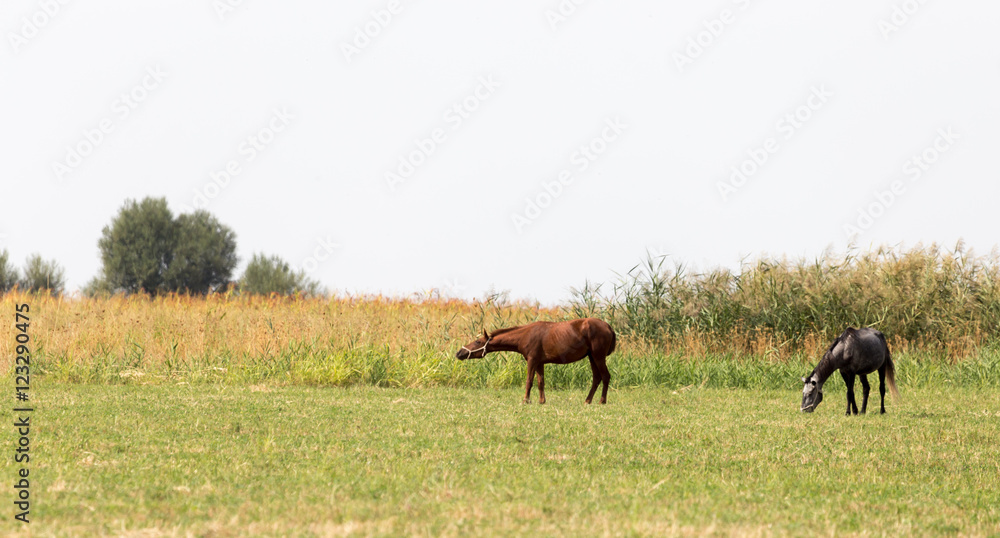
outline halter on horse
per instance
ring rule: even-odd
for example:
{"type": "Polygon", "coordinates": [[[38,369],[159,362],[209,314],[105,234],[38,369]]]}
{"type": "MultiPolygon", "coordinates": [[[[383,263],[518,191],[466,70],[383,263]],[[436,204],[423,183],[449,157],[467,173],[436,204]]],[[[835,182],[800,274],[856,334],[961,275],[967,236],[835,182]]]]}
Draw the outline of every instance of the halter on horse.
{"type": "Polygon", "coordinates": [[[474,350],[469,350],[466,346],[462,346],[462,349],[467,351],[469,354],[468,358],[476,358],[478,357],[473,357],[473,353],[482,351],[483,353],[479,358],[484,358],[486,354],[486,349],[493,337],[487,339],[485,344],[481,348],[474,350]]]}

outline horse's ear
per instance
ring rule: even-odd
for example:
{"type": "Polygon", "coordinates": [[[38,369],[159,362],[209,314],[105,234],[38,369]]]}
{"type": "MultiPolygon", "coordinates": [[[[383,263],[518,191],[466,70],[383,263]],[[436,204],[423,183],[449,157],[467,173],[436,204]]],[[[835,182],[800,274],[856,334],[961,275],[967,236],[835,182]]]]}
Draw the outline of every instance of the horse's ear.
{"type": "Polygon", "coordinates": [[[490,337],[487,332],[485,328],[483,330],[483,338],[488,340],[490,337]]]}
{"type": "Polygon", "coordinates": [[[804,377],[801,378],[802,383],[806,383],[806,378],[804,377]]]}

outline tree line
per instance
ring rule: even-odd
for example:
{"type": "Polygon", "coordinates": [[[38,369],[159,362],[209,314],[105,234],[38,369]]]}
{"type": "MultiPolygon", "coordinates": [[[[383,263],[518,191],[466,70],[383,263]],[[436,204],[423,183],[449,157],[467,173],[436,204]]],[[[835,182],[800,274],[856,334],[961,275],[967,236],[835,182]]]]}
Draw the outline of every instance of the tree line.
{"type": "MultiPolygon", "coordinates": [[[[232,276],[238,262],[235,232],[207,211],[199,209],[192,213],[175,215],[170,211],[165,198],[147,198],[141,201],[127,200],[109,224],[103,228],[98,244],[102,265],[98,274],[85,285],[82,291],[87,296],[142,293],[157,295],[169,293],[204,294],[231,290],[245,294],[318,295],[324,291],[318,282],[307,277],[304,271],[295,271],[278,256],[254,253],[240,278],[233,281],[232,276]]],[[[65,271],[55,260],[45,260],[38,253],[29,256],[22,271],[13,266],[6,249],[0,252],[0,294],[16,289],[24,291],[63,294],[65,286],[65,271]]]]}

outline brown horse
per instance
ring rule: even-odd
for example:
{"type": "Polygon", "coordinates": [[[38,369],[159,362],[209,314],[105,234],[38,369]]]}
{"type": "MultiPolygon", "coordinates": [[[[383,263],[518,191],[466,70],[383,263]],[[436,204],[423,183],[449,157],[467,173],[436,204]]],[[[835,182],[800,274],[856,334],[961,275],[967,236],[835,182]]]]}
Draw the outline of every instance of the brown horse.
{"type": "Polygon", "coordinates": [[[544,365],[549,363],[564,364],[575,362],[589,356],[593,377],[592,385],[585,402],[590,404],[599,384],[603,380],[601,403],[606,403],[610,377],[605,358],[615,350],[616,336],[612,328],[604,321],[594,318],[586,318],[561,322],[535,322],[521,326],[496,330],[491,335],[484,330],[482,336],[462,347],[456,354],[457,359],[482,358],[488,353],[499,351],[517,351],[527,360],[527,377],[524,403],[528,403],[534,376],[538,376],[539,404],[545,404],[544,385],[544,365]]]}

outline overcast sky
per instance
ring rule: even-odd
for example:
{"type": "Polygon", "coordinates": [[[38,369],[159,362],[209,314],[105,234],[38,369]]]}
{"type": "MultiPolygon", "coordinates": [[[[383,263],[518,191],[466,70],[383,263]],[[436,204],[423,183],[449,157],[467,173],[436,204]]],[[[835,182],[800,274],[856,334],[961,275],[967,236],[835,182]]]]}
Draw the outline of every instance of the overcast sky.
{"type": "Polygon", "coordinates": [[[1000,2],[964,0],[851,0],[819,3],[788,0],[653,1],[321,1],[193,0],[167,2],[4,0],[0,6],[4,43],[0,52],[0,177],[3,181],[0,244],[18,265],[35,251],[64,265],[70,292],[83,285],[99,271],[98,237],[127,198],[165,197],[175,214],[205,207],[238,234],[239,275],[253,252],[277,254],[336,292],[405,295],[435,288],[456,297],[479,297],[490,287],[551,304],[567,300],[570,287],[611,280],[652,253],[699,267],[736,266],[746,255],[816,256],[829,247],[843,252],[854,233],[858,247],[939,242],[951,247],[960,237],[982,254],[997,245],[999,184],[996,162],[1000,140],[1000,2]]]}

